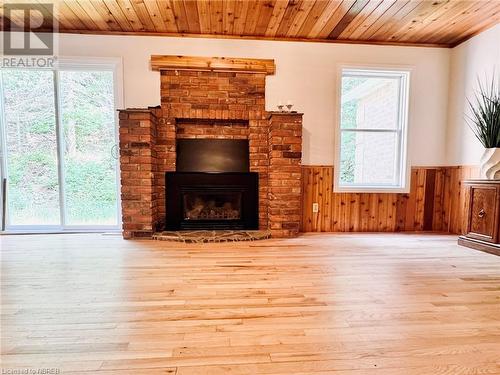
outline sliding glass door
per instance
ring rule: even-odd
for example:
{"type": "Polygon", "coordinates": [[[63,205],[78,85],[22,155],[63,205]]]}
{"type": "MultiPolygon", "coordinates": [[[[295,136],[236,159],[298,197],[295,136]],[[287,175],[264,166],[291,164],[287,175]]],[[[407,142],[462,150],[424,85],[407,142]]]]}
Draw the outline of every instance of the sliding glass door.
{"type": "Polygon", "coordinates": [[[6,198],[6,230],[56,230],[119,229],[118,175],[117,168],[116,100],[113,69],[68,68],[56,71],[40,70],[1,70],[1,80],[3,157],[2,174],[7,181],[6,198]]]}
{"type": "Polygon", "coordinates": [[[64,218],[67,225],[117,225],[117,163],[115,146],[116,142],[114,96],[113,89],[113,72],[59,71],[60,116],[63,150],[62,154],[63,166],[63,180],[65,204],[65,214],[64,218]]]}

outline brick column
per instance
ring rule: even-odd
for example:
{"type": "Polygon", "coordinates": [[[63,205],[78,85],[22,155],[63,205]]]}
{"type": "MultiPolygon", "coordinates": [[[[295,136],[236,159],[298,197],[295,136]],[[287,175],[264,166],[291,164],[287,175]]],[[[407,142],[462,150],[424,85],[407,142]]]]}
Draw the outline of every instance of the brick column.
{"type": "Polygon", "coordinates": [[[248,137],[249,141],[249,150],[250,172],[257,172],[259,176],[259,192],[258,196],[259,200],[259,229],[268,229],[268,165],[269,161],[268,130],[268,119],[262,120],[250,120],[249,125],[249,133],[248,137]]]}
{"type": "Polygon", "coordinates": [[[176,171],[176,123],[175,118],[171,118],[167,117],[168,113],[167,111],[159,111],[159,116],[158,120],[156,146],[155,146],[157,158],[157,170],[155,174],[155,192],[157,212],[156,225],[156,230],[160,231],[164,230],[166,210],[165,207],[165,172],[176,171]]]}
{"type": "Polygon", "coordinates": [[[123,233],[124,238],[150,237],[153,232],[157,215],[154,199],[154,174],[156,170],[156,153],[155,148],[157,117],[154,109],[127,109],[119,111],[119,129],[121,189],[123,233]]]}
{"type": "Polygon", "coordinates": [[[271,112],[269,118],[269,205],[268,212],[269,226],[273,237],[292,237],[298,235],[301,216],[301,200],[302,178],[301,167],[302,145],[302,114],[296,113],[271,112]]]}

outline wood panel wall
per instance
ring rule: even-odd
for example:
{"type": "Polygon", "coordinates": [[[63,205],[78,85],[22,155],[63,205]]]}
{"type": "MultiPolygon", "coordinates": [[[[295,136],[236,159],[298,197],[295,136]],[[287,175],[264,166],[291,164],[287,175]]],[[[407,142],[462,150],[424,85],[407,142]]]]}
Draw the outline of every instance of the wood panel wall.
{"type": "Polygon", "coordinates": [[[303,232],[387,232],[410,231],[429,231],[455,233],[462,233],[464,202],[464,190],[462,186],[462,180],[470,178],[478,177],[478,168],[466,166],[442,167],[413,167],[411,171],[411,179],[410,192],[406,194],[392,193],[333,193],[333,166],[303,166],[303,203],[301,228],[303,232]],[[313,203],[319,203],[319,209],[318,213],[313,213],[312,208],[313,203]]]}

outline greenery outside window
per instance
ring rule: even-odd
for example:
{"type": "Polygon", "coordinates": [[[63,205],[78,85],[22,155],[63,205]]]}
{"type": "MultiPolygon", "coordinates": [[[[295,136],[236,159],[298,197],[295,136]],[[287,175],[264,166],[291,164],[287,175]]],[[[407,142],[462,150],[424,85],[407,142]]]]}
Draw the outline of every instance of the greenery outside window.
{"type": "Polygon", "coordinates": [[[339,98],[339,125],[336,138],[335,178],[335,190],[355,192],[403,192],[407,190],[406,134],[407,134],[409,70],[360,69],[344,68],[341,71],[341,80],[339,98]]]}

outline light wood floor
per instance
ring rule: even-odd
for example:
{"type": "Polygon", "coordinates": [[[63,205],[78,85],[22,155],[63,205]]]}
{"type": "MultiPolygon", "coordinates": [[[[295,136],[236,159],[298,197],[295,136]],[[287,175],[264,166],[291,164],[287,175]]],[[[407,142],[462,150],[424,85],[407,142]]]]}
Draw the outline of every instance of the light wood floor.
{"type": "Polygon", "coordinates": [[[2,369],[37,368],[57,368],[64,374],[95,374],[99,375],[160,374],[195,375],[206,374],[264,374],[427,375],[500,374],[500,257],[457,246],[455,236],[387,234],[307,235],[297,239],[225,244],[187,245],[148,241],[123,241],[117,236],[88,235],[4,236],[0,238],[2,249],[1,301],[2,369]]]}

